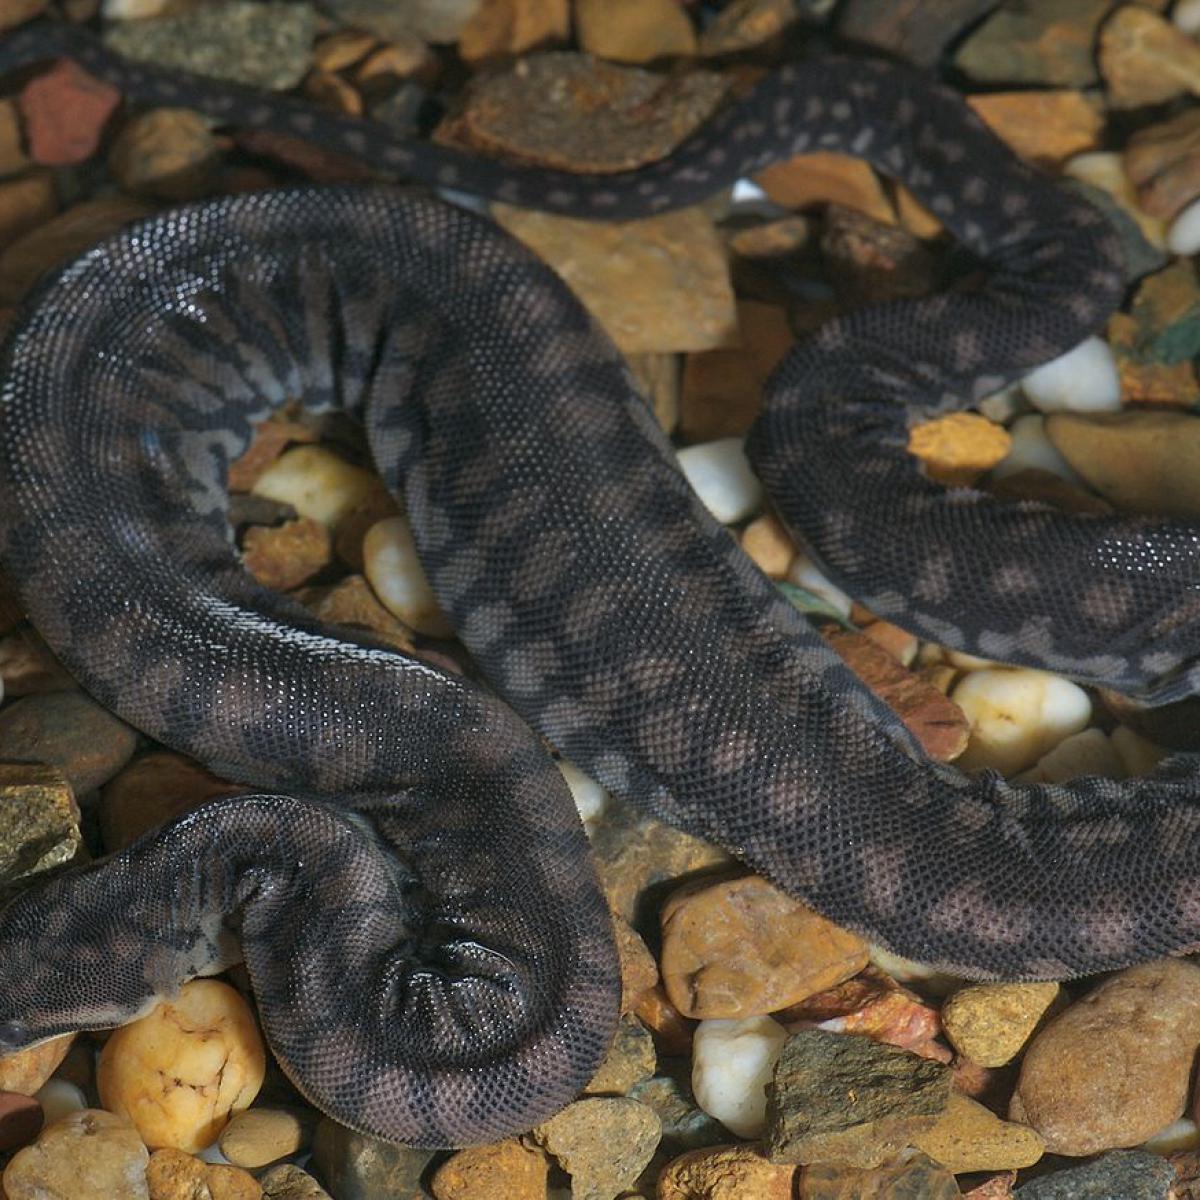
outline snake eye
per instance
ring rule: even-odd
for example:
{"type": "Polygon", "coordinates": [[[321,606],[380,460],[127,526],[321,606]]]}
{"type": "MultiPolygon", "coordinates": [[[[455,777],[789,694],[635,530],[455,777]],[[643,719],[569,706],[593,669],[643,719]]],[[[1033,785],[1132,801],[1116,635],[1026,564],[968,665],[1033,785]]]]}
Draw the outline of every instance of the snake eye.
{"type": "Polygon", "coordinates": [[[18,1020],[0,1021],[0,1046],[11,1047],[21,1047],[28,1038],[28,1027],[22,1022],[18,1020]]]}

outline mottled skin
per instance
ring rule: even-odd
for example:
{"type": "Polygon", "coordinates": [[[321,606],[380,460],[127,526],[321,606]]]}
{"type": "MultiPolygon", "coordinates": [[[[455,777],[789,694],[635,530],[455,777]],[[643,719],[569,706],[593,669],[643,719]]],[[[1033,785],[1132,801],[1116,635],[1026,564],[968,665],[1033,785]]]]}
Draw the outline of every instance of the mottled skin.
{"type": "MultiPolygon", "coordinates": [[[[618,982],[604,905],[570,799],[538,734],[615,792],[730,851],[827,915],[904,953],[973,977],[1050,978],[1097,972],[1200,943],[1198,758],[1177,754],[1150,779],[1020,787],[934,765],[698,504],[616,351],[551,272],[485,221],[415,191],[384,187],[301,188],[204,202],[133,225],[62,270],[24,305],[4,349],[0,473],[2,559],[40,632],[93,695],[151,736],[251,785],[290,793],[226,799],[185,816],[102,864],[61,874],[23,894],[0,917],[0,1038],[17,1047],[68,1029],[118,1024],[195,972],[220,969],[242,945],[271,1047],[302,1091],[339,1120],[387,1139],[453,1145],[520,1130],[565,1104],[599,1062],[614,1023],[618,982]],[[264,413],[291,396],[362,419],[381,475],[402,496],[437,595],[503,703],[465,680],[391,651],[349,643],[243,573],[224,518],[224,472],[264,413]]],[[[69,30],[39,27],[0,43],[0,69],[65,52],[142,103],[185,103],[229,122],[300,134],[417,180],[577,215],[631,217],[687,204],[774,160],[817,147],[856,152],[909,185],[992,270],[977,289],[855,312],[798,346],[769,384],[749,450],[780,511],[842,584],[883,615],[948,644],[1170,701],[1197,691],[1197,531],[1178,523],[1071,516],[930,484],[903,448],[909,421],[987,393],[1097,329],[1122,292],[1116,239],[1096,212],[1013,158],[951,93],[898,66],[825,61],[782,70],[655,167],[596,179],[484,162],[276,98],[125,64],[69,30]]]]}

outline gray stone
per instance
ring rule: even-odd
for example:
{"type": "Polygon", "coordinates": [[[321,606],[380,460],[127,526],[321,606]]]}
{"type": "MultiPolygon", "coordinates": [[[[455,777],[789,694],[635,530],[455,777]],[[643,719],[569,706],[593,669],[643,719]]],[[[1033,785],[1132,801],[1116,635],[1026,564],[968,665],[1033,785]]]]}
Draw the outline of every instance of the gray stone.
{"type": "Polygon", "coordinates": [[[421,1177],[436,1152],[395,1145],[349,1129],[326,1117],[317,1126],[312,1148],[312,1165],[317,1175],[331,1193],[341,1200],[425,1200],[427,1194],[421,1184],[421,1177]]]}
{"type": "Polygon", "coordinates": [[[1014,1195],[1019,1200],[1166,1200],[1171,1196],[1175,1172],[1170,1163],[1160,1156],[1143,1151],[1113,1150],[1085,1165],[1040,1177],[1017,1188],[1014,1195]]]}

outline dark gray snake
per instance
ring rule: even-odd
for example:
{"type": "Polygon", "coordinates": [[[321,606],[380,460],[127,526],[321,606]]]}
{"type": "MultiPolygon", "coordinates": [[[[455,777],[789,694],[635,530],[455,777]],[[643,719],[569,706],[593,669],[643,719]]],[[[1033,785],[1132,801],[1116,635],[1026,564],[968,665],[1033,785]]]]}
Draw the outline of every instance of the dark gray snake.
{"type": "MultiPolygon", "coordinates": [[[[1070,977],[1182,950],[1200,943],[1200,758],[1174,754],[1152,778],[1019,787],[934,764],[697,503],[618,354],[551,271],[483,220],[410,188],[311,186],[199,203],[129,226],[41,285],[22,310],[3,350],[0,536],[4,563],[38,629],[90,693],[147,734],[269,794],[225,799],[188,814],[103,863],[59,874],[18,897],[0,916],[0,1037],[8,1047],[124,1021],[190,976],[244,955],[272,1050],[304,1094],[346,1124],[405,1143],[457,1144],[522,1130],[570,1100],[602,1057],[616,1016],[618,984],[607,913],[567,789],[534,730],[615,793],[724,848],[824,913],[905,954],[972,977],[1070,977]],[[505,701],[420,661],[336,635],[241,571],[225,519],[224,472],[263,415],[291,396],[361,418],[383,478],[402,495],[434,588],[481,669],[505,701]]],[[[229,122],[297,133],[412,179],[569,214],[625,219],[690,203],[775,160],[815,148],[853,152],[906,183],[991,270],[975,289],[855,312],[798,345],[769,385],[748,449],[777,507],[839,582],[877,613],[940,642],[1167,702],[1199,691],[1200,533],[1179,522],[1069,515],[932,484],[904,449],[910,421],[987,394],[1096,330],[1123,290],[1116,237],[1095,210],[1013,158],[950,92],[897,65],[826,60],[780,70],[655,166],[597,179],[486,162],[272,97],[127,64],[69,29],[36,28],[0,43],[0,69],[63,53],[142,103],[188,104],[229,122]]]]}

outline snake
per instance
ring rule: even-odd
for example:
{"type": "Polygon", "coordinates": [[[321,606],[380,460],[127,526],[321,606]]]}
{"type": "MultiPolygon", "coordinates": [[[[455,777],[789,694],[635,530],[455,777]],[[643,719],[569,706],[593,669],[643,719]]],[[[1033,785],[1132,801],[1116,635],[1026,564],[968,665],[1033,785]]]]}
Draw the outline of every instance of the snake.
{"type": "Polygon", "coordinates": [[[190,979],[244,961],[269,1046],[286,1075],[315,1107],[365,1134],[417,1146],[466,1146],[530,1128],[571,1102],[604,1058],[620,1009],[620,978],[608,907],[557,754],[645,813],[713,843],[814,910],[900,954],[972,979],[1067,979],[1200,945],[1200,757],[1179,750],[1143,778],[1021,784],[931,761],[897,715],[864,685],[696,497],[622,355],[552,270],[481,214],[445,200],[445,189],[580,218],[633,221],[699,202],[773,162],[815,150],[854,154],[912,190],[981,267],[951,290],[855,309],[796,343],[767,384],[745,448],[777,514],[834,580],[875,614],[941,644],[1165,705],[1200,691],[1200,528],[1173,517],[1079,514],[934,482],[906,448],[912,424],[972,404],[1088,338],[1122,299],[1126,280],[1118,236],[1096,206],[1009,151],[954,92],[917,69],[877,59],[818,58],[777,68],[652,165],[592,176],[481,157],[256,90],[127,61],[75,26],[34,23],[0,40],[0,70],[66,56],[140,105],[187,105],[225,124],[292,134],[363,159],[381,178],[364,184],[301,185],[194,201],[131,223],[41,281],[20,306],[0,356],[0,560],[38,632],[87,692],[140,731],[252,790],[195,807],[105,859],[44,874],[0,911],[0,1048],[10,1052],[71,1030],[111,1028],[136,1018],[190,979]],[[424,569],[483,681],[321,622],[244,572],[227,520],[226,471],[270,412],[290,400],[361,421],[377,471],[408,513],[424,569]]]}

